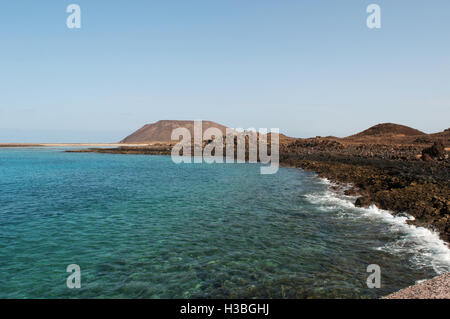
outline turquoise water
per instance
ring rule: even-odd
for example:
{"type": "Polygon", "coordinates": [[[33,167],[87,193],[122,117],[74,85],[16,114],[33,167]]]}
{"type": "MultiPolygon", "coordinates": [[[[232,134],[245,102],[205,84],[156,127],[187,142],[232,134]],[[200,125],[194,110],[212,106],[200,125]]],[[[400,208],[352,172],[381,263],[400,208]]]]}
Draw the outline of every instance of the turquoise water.
{"type": "Polygon", "coordinates": [[[375,298],[412,284],[417,280],[430,278],[450,265],[449,249],[431,232],[405,225],[405,218],[396,218],[375,208],[365,210],[352,207],[350,198],[333,193],[328,183],[311,173],[291,168],[281,168],[276,175],[260,175],[258,164],[174,164],[168,156],[113,155],[86,153],[66,153],[57,148],[0,149],[0,298],[228,298],[232,297],[299,298],[375,298]],[[382,275],[382,289],[368,289],[366,284],[368,264],[380,264],[382,275]],[[66,266],[77,263],[81,268],[81,289],[69,289],[66,285],[66,266]]]}

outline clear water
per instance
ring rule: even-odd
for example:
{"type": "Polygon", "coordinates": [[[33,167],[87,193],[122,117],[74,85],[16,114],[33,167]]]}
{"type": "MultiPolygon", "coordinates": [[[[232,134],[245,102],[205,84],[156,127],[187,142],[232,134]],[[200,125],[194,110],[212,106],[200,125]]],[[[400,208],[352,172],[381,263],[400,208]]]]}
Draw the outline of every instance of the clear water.
{"type": "Polygon", "coordinates": [[[404,218],[396,218],[375,208],[361,209],[351,206],[351,199],[332,193],[327,182],[318,178],[312,173],[290,168],[281,168],[276,175],[260,175],[258,164],[194,164],[175,165],[168,156],[119,155],[68,153],[56,148],[41,149],[0,149],[0,298],[200,298],[260,297],[269,298],[373,298],[382,296],[448,269],[450,265],[450,250],[432,232],[405,225],[404,218]],[[381,267],[382,289],[369,289],[366,285],[368,264],[377,264],[381,267]],[[81,266],[81,289],[68,289],[66,268],[70,263],[81,266]]]}

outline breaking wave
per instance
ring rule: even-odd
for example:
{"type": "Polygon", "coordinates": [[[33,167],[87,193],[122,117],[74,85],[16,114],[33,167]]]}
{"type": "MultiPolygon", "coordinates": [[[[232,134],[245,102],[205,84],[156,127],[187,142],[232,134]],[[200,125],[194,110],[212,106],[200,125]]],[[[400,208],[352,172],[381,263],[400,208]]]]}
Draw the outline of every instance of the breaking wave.
{"type": "Polygon", "coordinates": [[[442,274],[450,271],[450,249],[446,243],[440,239],[438,233],[429,229],[408,224],[407,220],[414,220],[414,217],[406,214],[393,215],[388,211],[380,209],[373,205],[367,208],[361,208],[354,206],[354,202],[357,197],[344,195],[329,188],[335,184],[326,179],[320,179],[321,184],[327,185],[327,189],[324,191],[303,195],[310,203],[317,205],[320,210],[326,212],[334,212],[336,218],[349,220],[382,223],[386,225],[388,231],[393,233],[397,239],[388,242],[380,247],[374,247],[374,249],[396,255],[408,255],[411,263],[418,268],[432,267],[437,274],[442,274]]]}

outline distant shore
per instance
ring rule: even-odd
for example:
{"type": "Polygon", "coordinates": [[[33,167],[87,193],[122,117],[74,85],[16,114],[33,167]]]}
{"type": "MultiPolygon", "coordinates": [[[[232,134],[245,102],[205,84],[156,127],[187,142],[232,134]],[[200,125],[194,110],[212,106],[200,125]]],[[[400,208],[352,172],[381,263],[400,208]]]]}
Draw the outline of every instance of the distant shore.
{"type": "Polygon", "coordinates": [[[131,146],[129,147],[136,146],[144,146],[149,144],[132,144],[110,143],[0,143],[0,148],[17,147],[110,147],[131,146]]]}

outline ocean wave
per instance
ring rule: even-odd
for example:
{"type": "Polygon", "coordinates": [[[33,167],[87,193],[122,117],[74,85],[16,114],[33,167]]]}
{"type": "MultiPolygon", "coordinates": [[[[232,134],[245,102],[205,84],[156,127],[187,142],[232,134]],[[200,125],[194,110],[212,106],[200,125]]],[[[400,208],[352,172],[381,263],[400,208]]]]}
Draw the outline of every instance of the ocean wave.
{"type": "MultiPolygon", "coordinates": [[[[437,274],[442,274],[450,271],[450,249],[444,241],[439,238],[439,234],[429,229],[408,224],[407,221],[414,220],[414,217],[406,214],[394,215],[388,211],[380,209],[374,205],[367,208],[361,208],[354,206],[355,196],[347,196],[334,191],[327,187],[326,191],[314,193],[304,195],[307,201],[318,206],[321,211],[334,212],[336,218],[347,219],[355,221],[359,219],[367,219],[385,223],[388,231],[398,236],[398,239],[391,241],[380,247],[374,247],[375,249],[395,255],[411,255],[410,260],[413,265],[418,268],[432,267],[437,274]]],[[[321,184],[329,186],[334,184],[326,179],[320,179],[321,184]]]]}

